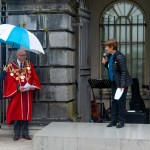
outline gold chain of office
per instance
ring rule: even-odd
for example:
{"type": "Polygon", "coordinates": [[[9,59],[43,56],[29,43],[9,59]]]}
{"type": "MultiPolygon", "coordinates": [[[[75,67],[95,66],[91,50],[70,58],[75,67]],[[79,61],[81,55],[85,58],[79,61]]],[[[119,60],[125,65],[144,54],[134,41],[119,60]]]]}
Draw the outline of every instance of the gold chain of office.
{"type": "Polygon", "coordinates": [[[28,82],[29,78],[31,78],[31,67],[29,61],[26,61],[24,67],[21,69],[15,69],[12,64],[11,62],[8,66],[9,68],[10,77],[11,75],[14,79],[15,77],[15,80],[21,80],[21,82],[24,82],[26,78],[27,82],[28,82]]]}

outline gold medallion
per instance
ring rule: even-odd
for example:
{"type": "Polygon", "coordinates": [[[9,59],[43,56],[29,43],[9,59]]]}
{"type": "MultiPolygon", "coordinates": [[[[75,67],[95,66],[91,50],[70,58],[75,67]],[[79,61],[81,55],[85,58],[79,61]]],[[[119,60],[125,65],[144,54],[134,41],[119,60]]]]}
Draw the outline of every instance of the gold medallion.
{"type": "Polygon", "coordinates": [[[27,70],[30,70],[32,68],[28,67],[27,66],[27,70]]]}
{"type": "Polygon", "coordinates": [[[16,77],[16,80],[19,80],[19,77],[16,77]]]}
{"type": "Polygon", "coordinates": [[[25,76],[20,76],[20,77],[22,80],[25,79],[25,76]]]}
{"type": "Polygon", "coordinates": [[[14,76],[14,73],[10,73],[10,76],[14,76]]]}

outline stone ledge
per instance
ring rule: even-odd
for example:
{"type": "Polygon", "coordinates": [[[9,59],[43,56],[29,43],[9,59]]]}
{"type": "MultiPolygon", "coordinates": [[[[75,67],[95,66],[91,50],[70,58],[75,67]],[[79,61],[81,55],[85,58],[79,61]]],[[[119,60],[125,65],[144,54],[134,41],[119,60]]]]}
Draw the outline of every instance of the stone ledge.
{"type": "Polygon", "coordinates": [[[137,150],[149,150],[150,144],[150,125],[141,125],[127,124],[124,128],[120,129],[114,128],[108,128],[107,129],[106,124],[84,123],[59,123],[53,122],[40,131],[36,134],[34,135],[33,142],[34,150],[43,150],[41,149],[48,150],[101,150],[132,150],[130,149],[137,150]]]}
{"type": "MultiPolygon", "coordinates": [[[[8,4],[7,8],[8,12],[14,13],[23,12],[39,13],[48,12],[50,13],[55,12],[59,13],[61,12],[65,12],[70,14],[75,15],[75,10],[67,4],[50,4],[48,5],[47,3],[43,3],[42,5],[38,3],[31,4],[31,0],[30,3],[27,3],[28,2],[24,1],[25,2],[24,4],[22,3],[18,3],[18,0],[17,1],[17,2],[16,4],[14,0],[13,1],[11,0],[7,0],[7,4],[8,4]],[[11,2],[13,3],[10,3],[11,2]]],[[[23,0],[19,0],[21,1],[23,0]]]]}

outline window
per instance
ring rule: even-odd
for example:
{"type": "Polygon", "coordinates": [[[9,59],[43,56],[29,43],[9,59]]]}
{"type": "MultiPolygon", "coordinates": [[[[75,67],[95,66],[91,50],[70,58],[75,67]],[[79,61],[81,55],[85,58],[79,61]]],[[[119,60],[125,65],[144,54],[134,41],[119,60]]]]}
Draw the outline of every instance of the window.
{"type": "MultiPolygon", "coordinates": [[[[114,38],[117,39],[119,46],[118,45],[118,50],[120,51],[126,56],[128,69],[132,77],[138,78],[140,83],[140,85],[142,85],[144,81],[144,59],[145,39],[145,18],[143,13],[141,9],[136,5],[132,3],[126,2],[119,2],[113,4],[105,10],[101,19],[100,25],[101,29],[101,33],[102,39],[101,43],[102,49],[102,54],[105,50],[104,45],[104,43],[106,40],[114,38]]],[[[102,71],[102,77],[105,78],[106,76],[106,70],[105,72],[103,68],[102,71]]]]}

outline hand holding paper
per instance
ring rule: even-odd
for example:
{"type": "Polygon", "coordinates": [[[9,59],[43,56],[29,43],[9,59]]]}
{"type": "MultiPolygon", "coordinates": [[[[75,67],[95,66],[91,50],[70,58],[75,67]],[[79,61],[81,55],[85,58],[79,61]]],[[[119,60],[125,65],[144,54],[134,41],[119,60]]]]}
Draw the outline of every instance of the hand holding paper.
{"type": "Polygon", "coordinates": [[[121,97],[124,91],[124,89],[118,88],[117,88],[114,98],[115,100],[119,100],[121,97]]]}
{"type": "Polygon", "coordinates": [[[28,83],[26,83],[24,87],[25,89],[24,88],[23,92],[26,91],[30,91],[28,90],[33,89],[37,87],[33,85],[31,85],[28,83]]]}

